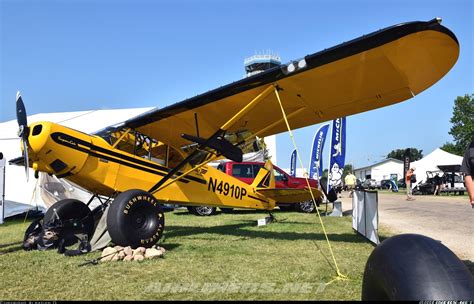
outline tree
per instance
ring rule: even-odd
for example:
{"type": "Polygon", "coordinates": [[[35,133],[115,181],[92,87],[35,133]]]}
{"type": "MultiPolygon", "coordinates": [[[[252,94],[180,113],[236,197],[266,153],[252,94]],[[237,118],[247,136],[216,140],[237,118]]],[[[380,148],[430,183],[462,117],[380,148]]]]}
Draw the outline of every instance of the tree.
{"type": "MultiPolygon", "coordinates": [[[[387,156],[387,158],[392,158],[397,159],[403,161],[406,148],[404,149],[400,149],[392,150],[387,156]]],[[[423,153],[422,155],[423,150],[419,150],[415,148],[409,148],[410,150],[410,160],[411,162],[416,161],[422,158],[423,158],[423,153]]]]}
{"type": "Polygon", "coordinates": [[[458,96],[454,102],[453,115],[449,122],[453,123],[449,133],[454,139],[454,143],[446,143],[440,148],[448,152],[462,156],[465,150],[473,138],[474,132],[474,94],[466,94],[463,96],[458,96]]]}

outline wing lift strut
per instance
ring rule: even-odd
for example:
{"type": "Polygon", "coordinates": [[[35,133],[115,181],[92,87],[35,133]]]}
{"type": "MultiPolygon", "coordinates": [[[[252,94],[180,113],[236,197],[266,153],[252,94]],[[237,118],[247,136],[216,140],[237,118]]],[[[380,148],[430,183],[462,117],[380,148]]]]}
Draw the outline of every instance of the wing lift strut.
{"type": "Polygon", "coordinates": [[[216,156],[222,155],[230,159],[238,162],[242,161],[243,154],[241,150],[238,146],[246,141],[248,138],[238,144],[234,145],[224,138],[225,133],[238,121],[269,95],[269,94],[273,92],[274,86],[270,85],[216,131],[213,135],[206,139],[199,137],[199,131],[197,136],[182,134],[182,137],[190,141],[198,144],[197,148],[192,152],[182,161],[171,170],[158,182],[148,191],[153,194],[190,173],[191,172],[198,169],[211,160],[207,160],[198,165],[176,178],[172,179],[185,165],[197,159],[201,156],[201,151],[206,148],[210,148],[218,152],[216,156]]]}

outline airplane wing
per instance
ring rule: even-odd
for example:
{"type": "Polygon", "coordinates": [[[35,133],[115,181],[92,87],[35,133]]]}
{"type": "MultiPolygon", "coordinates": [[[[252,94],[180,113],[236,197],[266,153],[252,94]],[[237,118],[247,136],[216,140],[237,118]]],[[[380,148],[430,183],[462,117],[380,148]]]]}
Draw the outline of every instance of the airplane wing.
{"type": "MultiPolygon", "coordinates": [[[[291,128],[296,129],[340,117],[355,114],[401,102],[418,94],[438,81],[454,66],[459,54],[459,44],[454,34],[440,23],[439,18],[428,22],[413,22],[395,25],[307,56],[299,60],[282,65],[172,105],[148,112],[125,122],[125,126],[178,148],[191,143],[180,134],[208,138],[221,128],[231,118],[260,94],[273,85],[278,87],[282,103],[288,117],[291,128]]],[[[287,131],[276,95],[272,93],[265,96],[254,108],[241,117],[227,129],[227,134],[251,133],[262,137],[287,131]]]]}

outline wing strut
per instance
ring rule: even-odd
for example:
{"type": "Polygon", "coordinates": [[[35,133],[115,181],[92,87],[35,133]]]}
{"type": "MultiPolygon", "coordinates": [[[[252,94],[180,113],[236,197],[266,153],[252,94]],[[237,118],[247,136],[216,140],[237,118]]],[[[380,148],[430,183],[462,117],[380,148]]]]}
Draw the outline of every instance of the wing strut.
{"type": "MultiPolygon", "coordinates": [[[[223,143],[223,136],[227,130],[228,130],[238,121],[271,93],[273,92],[274,85],[270,85],[264,90],[244,107],[236,114],[219,128],[213,135],[206,139],[199,138],[199,146],[182,161],[177,165],[170,171],[148,191],[152,194],[160,190],[160,187],[164,185],[164,183],[174,176],[178,171],[191,161],[191,160],[199,155],[199,151],[207,147],[215,148],[218,141],[223,143]]],[[[196,168],[193,168],[185,173],[188,174],[196,168]]],[[[181,178],[186,175],[185,174],[178,177],[181,178]]],[[[176,181],[177,179],[172,180],[176,181]]]]}
{"type": "MultiPolygon", "coordinates": [[[[340,272],[338,265],[331,246],[325,227],[323,223],[318,209],[316,205],[315,207],[328,245],[331,254],[336,268],[337,273],[337,277],[327,285],[331,283],[336,280],[345,280],[348,278],[340,272]]],[[[287,116],[281,101],[279,93],[278,94],[279,88],[275,85],[274,91],[281,110],[283,118],[285,122],[291,139],[296,150],[298,150],[296,144],[293,134],[288,121],[288,116],[287,116]]],[[[305,174],[306,183],[312,198],[314,205],[315,203],[315,198],[311,187],[308,178],[307,174],[305,174]]],[[[297,153],[300,164],[303,169],[304,167],[302,161],[300,157],[300,153],[297,153]]]]}

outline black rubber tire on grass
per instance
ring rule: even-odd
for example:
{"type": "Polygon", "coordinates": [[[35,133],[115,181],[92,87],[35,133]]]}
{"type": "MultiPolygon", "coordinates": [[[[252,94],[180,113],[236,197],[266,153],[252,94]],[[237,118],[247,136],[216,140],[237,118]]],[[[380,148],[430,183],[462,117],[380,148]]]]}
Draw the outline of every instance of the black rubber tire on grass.
{"type": "Polygon", "coordinates": [[[56,220],[59,216],[59,220],[64,223],[70,220],[82,220],[77,227],[62,228],[58,237],[65,240],[64,246],[69,246],[77,242],[77,238],[73,235],[80,233],[87,233],[89,240],[92,236],[94,231],[94,220],[91,214],[91,211],[87,205],[80,201],[75,199],[64,199],[53,204],[47,211],[44,216],[43,221],[45,225],[56,220]]]}
{"type": "Polygon", "coordinates": [[[142,190],[129,190],[119,194],[114,200],[110,206],[107,216],[107,228],[113,243],[120,246],[143,247],[148,248],[156,244],[163,234],[164,226],[164,214],[162,206],[158,202],[150,193],[142,190]]]}

